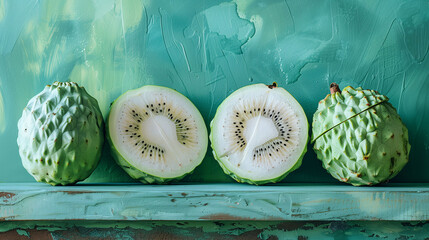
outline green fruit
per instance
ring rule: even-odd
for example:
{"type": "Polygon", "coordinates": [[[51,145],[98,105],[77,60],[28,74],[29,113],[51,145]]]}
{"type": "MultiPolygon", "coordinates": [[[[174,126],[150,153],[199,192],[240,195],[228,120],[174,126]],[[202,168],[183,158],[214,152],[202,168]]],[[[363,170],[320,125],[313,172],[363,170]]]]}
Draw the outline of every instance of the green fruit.
{"type": "Polygon", "coordinates": [[[207,150],[208,143],[206,126],[200,113],[190,100],[176,91],[165,87],[153,86],[146,86],[129,91],[120,96],[112,105],[108,120],[107,138],[112,150],[112,154],[119,165],[133,178],[145,183],[163,183],[174,180],[178,180],[190,173],[201,163],[207,150]]]}
{"type": "Polygon", "coordinates": [[[372,90],[355,89],[349,86],[340,91],[334,82],[331,86],[331,93],[326,98],[319,102],[319,106],[313,117],[313,127],[312,140],[317,157],[323,162],[323,167],[336,179],[356,186],[365,185],[372,185],[387,181],[397,175],[408,161],[410,148],[408,137],[408,131],[393,106],[388,102],[388,98],[372,90]]]}
{"type": "Polygon", "coordinates": [[[97,101],[86,92],[84,88],[73,82],[55,82],[54,84],[46,86],[42,92],[32,98],[24,109],[18,124],[18,137],[17,141],[23,166],[38,182],[45,182],[52,185],[69,185],[85,179],[91,174],[98,164],[104,139],[103,120],[97,101]]]}
{"type": "Polygon", "coordinates": [[[241,88],[233,93],[221,103],[211,124],[211,130],[210,139],[214,157],[218,161],[224,172],[237,181],[256,185],[280,181],[290,173],[301,165],[302,159],[307,149],[308,133],[308,124],[306,116],[300,104],[284,89],[274,83],[273,85],[255,84],[241,88]]]}

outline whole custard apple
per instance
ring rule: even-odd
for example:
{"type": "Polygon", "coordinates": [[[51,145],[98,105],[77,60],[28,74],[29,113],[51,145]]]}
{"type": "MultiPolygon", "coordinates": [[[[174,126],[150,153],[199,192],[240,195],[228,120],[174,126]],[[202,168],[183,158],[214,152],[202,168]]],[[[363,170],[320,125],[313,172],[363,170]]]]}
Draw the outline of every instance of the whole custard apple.
{"type": "Polygon", "coordinates": [[[104,139],[104,128],[102,115],[96,99],[89,95],[84,88],[73,82],[57,82],[46,86],[43,91],[32,98],[24,109],[18,124],[18,137],[17,141],[23,166],[38,182],[45,182],[52,185],[69,185],[85,179],[91,174],[98,164],[104,139]]]}
{"type": "Polygon", "coordinates": [[[318,108],[313,117],[312,130],[312,140],[317,157],[321,160],[325,169],[336,179],[356,186],[367,185],[372,185],[385,182],[397,175],[407,163],[409,158],[410,146],[408,138],[408,131],[394,107],[388,101],[387,97],[372,90],[355,89],[349,86],[340,91],[337,84],[331,83],[331,93],[319,102],[318,108]]]}

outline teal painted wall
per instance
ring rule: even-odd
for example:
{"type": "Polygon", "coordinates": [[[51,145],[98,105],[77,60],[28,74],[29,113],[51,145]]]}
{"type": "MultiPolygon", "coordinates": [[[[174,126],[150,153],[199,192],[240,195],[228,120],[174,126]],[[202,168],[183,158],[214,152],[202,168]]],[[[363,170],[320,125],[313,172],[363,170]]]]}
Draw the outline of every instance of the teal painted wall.
{"type": "MultiPolygon", "coordinates": [[[[392,182],[428,182],[429,154],[429,1],[317,1],[297,0],[277,1],[239,0],[226,2],[220,1],[118,1],[80,0],[70,1],[0,0],[0,165],[0,182],[34,182],[21,165],[16,142],[17,134],[17,122],[27,101],[47,84],[57,81],[73,80],[81,84],[98,100],[104,116],[108,113],[110,103],[122,93],[146,84],[153,84],[171,87],[188,96],[200,110],[208,125],[218,105],[230,93],[240,87],[254,83],[271,83],[275,81],[294,95],[302,105],[310,122],[319,100],[327,94],[330,81],[338,82],[342,88],[348,85],[374,89],[388,96],[409,129],[412,148],[409,164],[392,182]]],[[[288,176],[285,182],[336,182],[321,166],[311,149],[304,158],[302,167],[288,176]]],[[[116,182],[131,181],[127,175],[117,167],[106,151],[99,166],[87,182],[116,182]]],[[[209,150],[203,164],[184,181],[227,182],[231,180],[222,173],[209,150]]]]}

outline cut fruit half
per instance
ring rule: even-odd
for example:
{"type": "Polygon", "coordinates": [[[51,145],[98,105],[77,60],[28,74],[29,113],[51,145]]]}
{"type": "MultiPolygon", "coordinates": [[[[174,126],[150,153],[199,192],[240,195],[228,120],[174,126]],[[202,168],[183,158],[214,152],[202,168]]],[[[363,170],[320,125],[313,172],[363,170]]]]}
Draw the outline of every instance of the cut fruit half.
{"type": "Polygon", "coordinates": [[[190,173],[201,163],[207,150],[208,143],[206,126],[200,113],[190,100],[176,91],[165,87],[153,86],[145,86],[138,89],[129,91],[118,98],[112,105],[108,120],[108,138],[115,161],[132,177],[145,183],[162,183],[173,180],[178,180],[190,173]]]}
{"type": "Polygon", "coordinates": [[[308,133],[308,124],[306,116],[302,108],[292,95],[284,89],[279,87],[275,83],[272,85],[256,84],[244,87],[236,91],[223,101],[219,107],[214,118],[211,123],[211,131],[210,138],[214,156],[226,173],[239,182],[246,182],[252,184],[262,184],[281,181],[286,175],[300,166],[304,155],[307,149],[308,133]]]}

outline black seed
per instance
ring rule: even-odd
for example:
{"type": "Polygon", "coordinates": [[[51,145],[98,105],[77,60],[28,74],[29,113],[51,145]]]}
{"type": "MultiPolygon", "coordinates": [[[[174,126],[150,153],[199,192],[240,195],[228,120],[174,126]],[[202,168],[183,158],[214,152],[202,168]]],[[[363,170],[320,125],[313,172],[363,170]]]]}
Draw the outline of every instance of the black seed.
{"type": "Polygon", "coordinates": [[[152,107],[153,107],[153,104],[149,105],[152,107]]]}
{"type": "Polygon", "coordinates": [[[132,125],[129,125],[129,127],[132,127],[132,125]]]}
{"type": "Polygon", "coordinates": [[[272,156],[270,152],[269,155],[270,156],[272,156]]]}
{"type": "Polygon", "coordinates": [[[285,144],[282,145],[286,146],[286,142],[285,144]]]}
{"type": "Polygon", "coordinates": [[[158,106],[161,106],[160,102],[159,104],[158,102],[158,106]]]}
{"type": "Polygon", "coordinates": [[[130,136],[131,139],[133,136],[130,136]]]}
{"type": "Polygon", "coordinates": [[[135,110],[132,110],[133,113],[135,113],[135,110]]]}
{"type": "Polygon", "coordinates": [[[142,151],[142,155],[144,152],[145,151],[142,151]]]}
{"type": "Polygon", "coordinates": [[[144,142],[145,141],[141,141],[142,145],[144,142]]]}
{"type": "Polygon", "coordinates": [[[289,129],[289,133],[291,130],[292,129],[289,129]]]}
{"type": "Polygon", "coordinates": [[[146,105],[147,108],[149,108],[149,105],[146,105]]]}
{"type": "Polygon", "coordinates": [[[246,110],[244,110],[244,113],[246,113],[246,110]]]}
{"type": "Polygon", "coordinates": [[[127,132],[130,130],[125,130],[127,132]]]}
{"type": "Polygon", "coordinates": [[[135,146],[139,145],[137,144],[139,143],[135,143],[135,146]]]}
{"type": "Polygon", "coordinates": [[[183,121],[187,121],[186,117],[183,121]]]}
{"type": "Polygon", "coordinates": [[[139,122],[141,122],[141,120],[136,120],[139,122]]]}
{"type": "Polygon", "coordinates": [[[150,154],[150,157],[152,157],[152,154],[150,154]]]}
{"type": "Polygon", "coordinates": [[[252,114],[252,111],[248,112],[251,114],[252,114]]]}
{"type": "Polygon", "coordinates": [[[258,111],[260,111],[260,108],[258,108],[258,111]]]}
{"type": "Polygon", "coordinates": [[[139,138],[142,136],[140,135],[136,136],[139,138]]]}
{"type": "Polygon", "coordinates": [[[138,134],[134,133],[133,133],[134,136],[138,134]]]}
{"type": "Polygon", "coordinates": [[[168,112],[170,112],[170,109],[167,109],[168,112]]]}
{"type": "Polygon", "coordinates": [[[144,113],[147,115],[148,115],[148,112],[144,113]]]}
{"type": "Polygon", "coordinates": [[[151,109],[152,112],[154,112],[154,109],[151,109]]]}

